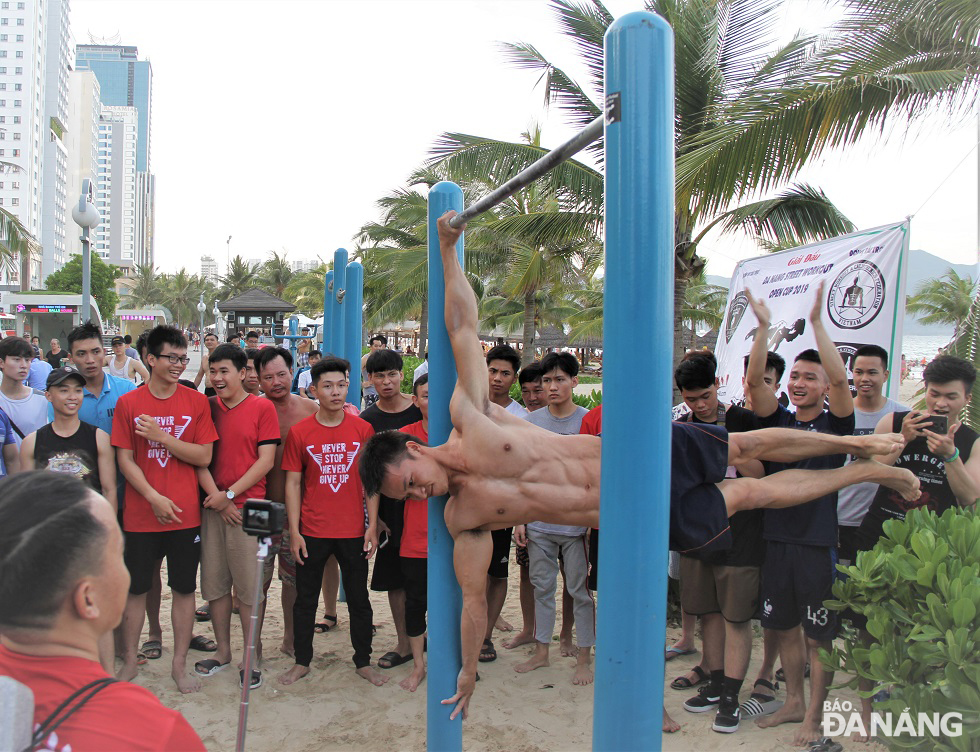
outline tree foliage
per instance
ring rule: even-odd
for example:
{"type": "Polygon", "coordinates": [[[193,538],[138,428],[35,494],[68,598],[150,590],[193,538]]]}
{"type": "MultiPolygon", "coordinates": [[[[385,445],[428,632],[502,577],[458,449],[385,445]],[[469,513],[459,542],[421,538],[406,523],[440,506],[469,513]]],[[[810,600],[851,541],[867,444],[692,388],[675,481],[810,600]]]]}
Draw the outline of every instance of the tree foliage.
{"type": "MultiPolygon", "coordinates": [[[[122,272],[118,266],[106,263],[94,252],[91,256],[91,270],[90,295],[95,299],[104,318],[114,317],[119,301],[119,297],[115,290],[115,280],[121,276],[122,272]]],[[[83,293],[82,280],[82,256],[78,254],[73,256],[62,268],[47,277],[44,284],[47,290],[79,294],[83,293]]]]}

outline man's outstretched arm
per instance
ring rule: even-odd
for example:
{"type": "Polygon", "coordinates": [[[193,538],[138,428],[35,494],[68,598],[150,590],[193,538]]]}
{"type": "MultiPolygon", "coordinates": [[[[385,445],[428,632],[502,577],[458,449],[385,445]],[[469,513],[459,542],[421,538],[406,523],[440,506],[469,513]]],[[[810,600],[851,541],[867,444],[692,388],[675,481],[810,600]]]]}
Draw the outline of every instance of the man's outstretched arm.
{"type": "Polygon", "coordinates": [[[842,436],[784,428],[767,428],[728,435],[728,465],[752,459],[789,463],[813,457],[836,454],[850,454],[863,458],[889,454],[903,447],[906,441],[901,434],[872,434],[861,436],[842,436]]]}
{"type": "Polygon", "coordinates": [[[451,228],[449,221],[456,213],[451,210],[437,220],[445,287],[445,320],[455,361],[458,380],[451,406],[455,410],[462,406],[459,401],[464,400],[477,408],[480,413],[486,413],[489,408],[488,381],[485,359],[478,335],[478,315],[476,298],[466,278],[457,256],[455,247],[465,227],[451,228]]]}

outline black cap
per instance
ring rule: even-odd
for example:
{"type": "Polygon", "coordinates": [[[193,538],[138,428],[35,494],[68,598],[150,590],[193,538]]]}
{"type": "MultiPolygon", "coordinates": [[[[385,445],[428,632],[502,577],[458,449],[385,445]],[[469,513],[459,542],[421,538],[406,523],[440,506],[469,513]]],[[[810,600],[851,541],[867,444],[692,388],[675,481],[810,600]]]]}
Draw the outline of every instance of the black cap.
{"type": "Polygon", "coordinates": [[[52,370],[46,380],[46,389],[64,383],[67,379],[75,377],[83,387],[85,384],[85,377],[72,365],[66,365],[66,366],[52,370]]]}
{"type": "Polygon", "coordinates": [[[111,346],[115,346],[117,344],[125,344],[125,339],[121,336],[114,336],[111,340],[111,346]]]}

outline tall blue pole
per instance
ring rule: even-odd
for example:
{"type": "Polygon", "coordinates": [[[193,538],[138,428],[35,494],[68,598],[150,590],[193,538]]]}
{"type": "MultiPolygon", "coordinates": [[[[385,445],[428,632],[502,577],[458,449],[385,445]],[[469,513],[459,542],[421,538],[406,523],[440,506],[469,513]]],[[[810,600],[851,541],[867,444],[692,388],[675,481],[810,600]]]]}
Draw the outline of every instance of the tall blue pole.
{"type": "Polygon", "coordinates": [[[600,523],[603,558],[598,580],[602,604],[598,612],[593,749],[605,752],[625,750],[661,751],[664,654],[659,647],[665,634],[671,445],[670,431],[674,253],[674,99],[672,30],[663,18],[647,12],[633,12],[618,18],[605,33],[605,206],[604,383],[600,523]],[[639,372],[652,388],[639,415],[632,387],[639,372]],[[636,348],[637,331],[646,338],[646,346],[636,348]],[[636,485],[636,468],[644,468],[642,485],[636,485]]]}
{"type": "MultiPolygon", "coordinates": [[[[461,667],[460,617],[462,608],[462,599],[453,568],[453,543],[443,519],[448,495],[428,499],[428,634],[439,648],[428,653],[427,696],[427,751],[432,752],[460,752],[462,748],[462,716],[449,720],[452,708],[440,702],[455,695],[457,676],[461,667]]],[[[428,309],[429,395],[429,442],[433,447],[445,443],[452,429],[449,406],[457,375],[444,315],[445,299],[444,277],[436,220],[451,208],[459,212],[463,210],[463,195],[459,186],[450,182],[439,182],[430,189],[428,197],[428,309]]],[[[463,264],[463,238],[456,247],[459,258],[463,264]]]]}
{"type": "Polygon", "coordinates": [[[347,265],[346,272],[346,279],[347,291],[344,302],[345,353],[351,365],[350,382],[348,401],[360,408],[361,400],[360,360],[361,356],[363,311],[363,266],[358,262],[352,262],[347,265]]]}
{"type": "Polygon", "coordinates": [[[343,297],[346,293],[346,270],[348,258],[348,252],[344,249],[337,249],[334,255],[334,289],[331,307],[333,311],[331,342],[331,350],[334,355],[345,358],[344,332],[344,316],[343,297]]]}
{"type": "Polygon", "coordinates": [[[333,297],[333,284],[334,272],[331,270],[326,272],[325,278],[324,301],[323,323],[322,332],[322,352],[324,356],[333,352],[332,347],[332,324],[334,311],[332,303],[333,297]]]}
{"type": "MultiPolygon", "coordinates": [[[[295,337],[298,333],[298,319],[294,317],[290,317],[288,325],[288,335],[295,337]]],[[[296,355],[296,339],[290,339],[288,348],[295,361],[296,355]]]]}

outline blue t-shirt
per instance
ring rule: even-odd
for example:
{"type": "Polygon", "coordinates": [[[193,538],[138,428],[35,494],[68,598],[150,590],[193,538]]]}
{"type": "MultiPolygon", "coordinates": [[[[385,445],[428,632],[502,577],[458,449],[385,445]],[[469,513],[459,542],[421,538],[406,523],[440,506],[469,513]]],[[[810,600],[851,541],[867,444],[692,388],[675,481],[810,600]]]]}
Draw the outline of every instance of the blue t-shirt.
{"type": "MultiPolygon", "coordinates": [[[[8,445],[17,443],[13,429],[8,417],[1,409],[0,411],[0,448],[4,447],[8,445]]],[[[3,457],[2,449],[0,451],[0,477],[4,477],[7,473],[3,457]]]]}
{"type": "Polygon", "coordinates": [[[43,392],[46,390],[46,381],[48,376],[53,370],[50,364],[44,360],[35,358],[31,363],[28,377],[24,383],[25,385],[43,392]]]}
{"type": "MultiPolygon", "coordinates": [[[[816,546],[837,547],[837,512],[838,494],[834,492],[800,505],[786,508],[765,510],[763,537],[767,540],[816,546]]],[[[852,435],[855,427],[854,413],[845,417],[838,417],[826,410],[812,421],[798,421],[796,415],[780,405],[772,415],[759,418],[760,427],[785,427],[838,435],[852,435]]],[[[813,470],[841,468],[847,459],[846,453],[811,458],[794,463],[769,462],[767,470],[770,474],[786,469],[809,469],[813,470]]]]}

